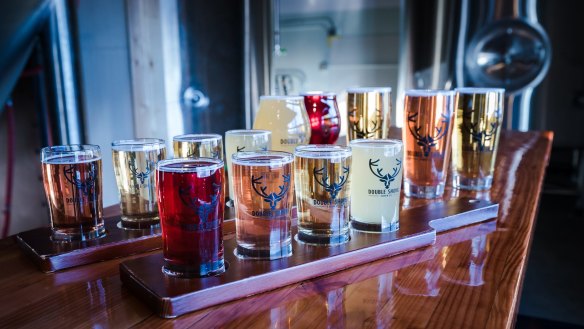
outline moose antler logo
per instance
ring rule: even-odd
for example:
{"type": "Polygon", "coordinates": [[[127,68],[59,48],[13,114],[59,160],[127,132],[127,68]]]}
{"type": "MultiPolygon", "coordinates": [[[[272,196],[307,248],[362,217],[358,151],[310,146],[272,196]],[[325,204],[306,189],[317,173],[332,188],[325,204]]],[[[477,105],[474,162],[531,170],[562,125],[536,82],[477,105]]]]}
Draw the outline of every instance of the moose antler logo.
{"type": "Polygon", "coordinates": [[[498,128],[499,116],[499,111],[496,111],[494,115],[495,117],[494,122],[486,123],[482,129],[481,128],[480,121],[472,123],[472,115],[473,111],[472,108],[464,111],[463,114],[465,120],[462,120],[465,122],[461,125],[471,136],[473,141],[477,143],[480,151],[484,151],[485,146],[486,142],[491,140],[496,133],[498,128]]]}
{"type": "Polygon", "coordinates": [[[344,176],[339,176],[339,182],[329,183],[329,178],[328,173],[325,167],[318,169],[314,167],[313,173],[315,181],[320,185],[324,187],[327,192],[329,193],[332,200],[336,199],[337,195],[341,190],[341,189],[345,184],[347,182],[350,169],[350,167],[342,166],[344,176]],[[322,178],[319,180],[319,176],[322,178]]]}
{"type": "Polygon", "coordinates": [[[411,133],[416,140],[418,145],[422,147],[423,151],[424,157],[428,157],[433,147],[437,146],[437,142],[441,139],[447,134],[448,130],[448,126],[450,121],[450,117],[444,114],[441,115],[441,121],[439,126],[434,127],[433,131],[431,131],[425,134],[421,134],[422,127],[417,125],[418,112],[408,115],[408,128],[411,133]]]}
{"type": "Polygon", "coordinates": [[[264,178],[262,176],[255,178],[252,174],[252,187],[256,193],[264,198],[264,201],[269,203],[271,210],[275,210],[277,203],[283,199],[289,188],[290,182],[290,175],[281,175],[284,179],[283,184],[277,187],[280,189],[279,193],[272,192],[269,195],[266,191],[267,187],[262,185],[264,184],[260,181],[264,178]],[[259,185],[259,190],[257,189],[259,185]]]}
{"type": "Polygon", "coordinates": [[[188,148],[186,157],[188,158],[192,158],[199,157],[199,151],[197,146],[193,147],[189,146],[188,148]]]}
{"type": "Polygon", "coordinates": [[[370,158],[369,165],[370,171],[377,177],[378,177],[380,181],[384,183],[386,189],[389,189],[391,182],[393,182],[401,170],[402,164],[401,160],[396,159],[397,167],[392,168],[392,173],[383,174],[383,168],[378,168],[380,159],[374,161],[370,158]],[[374,170],[375,167],[375,172],[374,170]]]}
{"type": "Polygon", "coordinates": [[[372,128],[369,130],[369,123],[365,123],[365,129],[363,130],[358,126],[361,120],[357,118],[357,111],[358,110],[354,109],[349,112],[350,117],[350,121],[352,130],[356,133],[357,138],[370,138],[375,137],[376,133],[382,128],[380,123],[381,119],[381,111],[378,109],[376,109],[376,118],[379,120],[371,121],[372,128]]]}
{"type": "Polygon", "coordinates": [[[145,180],[148,179],[152,171],[152,167],[154,166],[154,162],[149,160],[146,161],[146,171],[142,171],[138,172],[136,165],[136,161],[135,157],[131,157],[129,161],[129,166],[131,174],[131,179],[134,180],[138,179],[140,181],[140,185],[144,185],[145,180]]]}
{"type": "Polygon", "coordinates": [[[92,192],[95,185],[96,174],[95,171],[95,163],[89,163],[89,169],[84,180],[81,179],[81,174],[79,170],[76,170],[76,165],[72,164],[67,166],[63,168],[64,175],[67,181],[73,185],[78,189],[86,196],[87,196],[92,192]]]}
{"type": "Polygon", "coordinates": [[[213,187],[214,193],[211,197],[211,201],[204,201],[200,199],[196,196],[192,196],[192,192],[194,191],[194,186],[190,185],[182,187],[179,187],[179,194],[180,198],[184,205],[194,210],[198,213],[199,219],[201,223],[206,223],[210,214],[216,207],[218,203],[221,189],[221,185],[213,183],[213,187]]]}

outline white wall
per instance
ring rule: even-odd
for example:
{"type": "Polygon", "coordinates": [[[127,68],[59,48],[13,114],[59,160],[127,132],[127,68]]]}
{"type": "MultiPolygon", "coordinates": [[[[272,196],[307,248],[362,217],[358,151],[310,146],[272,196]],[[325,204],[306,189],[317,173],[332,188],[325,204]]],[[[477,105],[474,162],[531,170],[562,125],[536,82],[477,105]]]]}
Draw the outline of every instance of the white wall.
{"type": "Polygon", "coordinates": [[[81,72],[81,82],[84,99],[84,119],[86,130],[87,143],[101,145],[103,156],[103,193],[104,207],[118,202],[118,196],[111,156],[111,141],[118,139],[126,139],[134,137],[128,43],[126,28],[125,2],[118,0],[85,0],[77,2],[77,8],[79,29],[81,72]]]}
{"type": "MultiPolygon", "coordinates": [[[[344,92],[348,87],[367,86],[389,86],[393,88],[393,104],[395,108],[395,101],[398,73],[397,69],[399,40],[399,7],[397,3],[365,2],[360,6],[354,4],[359,2],[354,1],[349,4],[344,1],[332,2],[327,6],[316,7],[311,10],[298,10],[302,5],[290,6],[284,4],[280,11],[281,31],[281,46],[285,51],[285,55],[274,57],[274,76],[287,73],[293,76],[294,86],[291,94],[309,90],[323,90],[337,92],[343,122],[346,116],[346,96],[344,92]],[[327,33],[324,28],[313,24],[300,25],[296,23],[292,25],[286,23],[287,19],[309,18],[312,17],[329,17],[334,21],[338,36],[334,38],[327,38],[327,33]]],[[[341,136],[346,134],[346,123],[342,124],[341,136]]]]}

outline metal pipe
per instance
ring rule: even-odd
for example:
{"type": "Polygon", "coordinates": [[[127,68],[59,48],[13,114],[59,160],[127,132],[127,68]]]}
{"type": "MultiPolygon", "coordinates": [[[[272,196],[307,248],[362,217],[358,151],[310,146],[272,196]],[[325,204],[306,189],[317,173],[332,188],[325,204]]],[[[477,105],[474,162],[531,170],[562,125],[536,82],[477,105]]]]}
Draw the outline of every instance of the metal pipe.
{"type": "Polygon", "coordinates": [[[245,105],[245,125],[246,129],[251,129],[252,123],[251,121],[252,117],[252,111],[251,106],[252,102],[251,87],[251,69],[250,65],[251,61],[251,33],[250,0],[244,0],[244,89],[245,105]]]}
{"type": "Polygon", "coordinates": [[[66,0],[54,0],[54,13],[51,23],[51,47],[54,83],[61,139],[61,143],[66,144],[80,144],[84,142],[80,114],[80,103],[78,100],[77,81],[76,72],[74,64],[74,48],[72,43],[68,10],[66,0]]]}

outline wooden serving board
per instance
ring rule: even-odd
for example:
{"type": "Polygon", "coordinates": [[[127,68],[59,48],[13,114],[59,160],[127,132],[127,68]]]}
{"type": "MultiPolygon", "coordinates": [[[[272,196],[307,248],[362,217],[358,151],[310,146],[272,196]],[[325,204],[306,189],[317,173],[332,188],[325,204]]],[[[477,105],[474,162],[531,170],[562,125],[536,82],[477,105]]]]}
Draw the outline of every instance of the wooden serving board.
{"type": "Polygon", "coordinates": [[[161,248],[161,232],[159,227],[149,229],[131,230],[122,229],[117,226],[120,221],[120,217],[116,216],[103,219],[106,230],[106,236],[99,239],[85,241],[65,242],[52,242],[51,237],[51,228],[40,228],[20,233],[16,237],[18,244],[21,248],[43,272],[52,272],[76,266],[83,265],[149,251],[161,248]]]}
{"type": "MultiPolygon", "coordinates": [[[[103,238],[81,242],[53,242],[50,237],[52,232],[49,227],[39,228],[17,234],[16,239],[19,246],[43,272],[48,273],[74,267],[146,252],[162,248],[161,231],[159,227],[148,229],[124,229],[119,227],[120,215],[103,218],[107,234],[103,238]]],[[[225,207],[225,218],[234,218],[234,213],[233,209],[225,207]]],[[[115,206],[117,212],[119,207],[115,206]]]]}
{"type": "MultiPolygon", "coordinates": [[[[403,210],[400,214],[400,230],[396,232],[380,234],[351,231],[351,240],[347,244],[328,247],[312,246],[299,243],[293,238],[293,255],[287,258],[269,261],[241,260],[236,257],[233,252],[236,247],[235,236],[225,236],[225,260],[228,265],[226,272],[220,276],[194,279],[185,279],[169,277],[162,273],[161,269],[164,263],[162,252],[126,261],[120,264],[120,274],[122,282],[131,290],[152,307],[161,318],[172,318],[190,312],[282,287],[286,285],[339,271],[344,269],[433,244],[436,239],[436,233],[497,217],[498,205],[484,200],[458,198],[445,202],[439,202],[426,206],[403,210]]],[[[292,234],[296,234],[296,227],[293,226],[292,234]]]]}

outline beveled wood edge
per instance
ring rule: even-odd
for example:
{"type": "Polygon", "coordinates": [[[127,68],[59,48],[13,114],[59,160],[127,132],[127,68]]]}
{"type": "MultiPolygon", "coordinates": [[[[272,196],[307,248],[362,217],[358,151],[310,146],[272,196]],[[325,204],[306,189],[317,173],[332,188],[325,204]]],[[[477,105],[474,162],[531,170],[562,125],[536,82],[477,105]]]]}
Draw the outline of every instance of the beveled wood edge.
{"type": "Polygon", "coordinates": [[[494,204],[478,209],[467,211],[461,215],[459,214],[429,221],[429,225],[439,233],[454,229],[455,229],[489,220],[498,217],[499,206],[498,202],[494,204]]]}
{"type": "Polygon", "coordinates": [[[74,250],[70,252],[47,257],[47,255],[40,255],[27,243],[19,236],[16,237],[18,245],[37,266],[43,273],[52,273],[62,270],[109,260],[117,259],[161,249],[161,237],[159,233],[157,235],[145,236],[137,238],[130,244],[126,243],[113,243],[97,248],[95,246],[74,250]],[[92,255],[97,252],[101,254],[104,253],[109,255],[102,257],[98,260],[94,259],[90,259],[84,256],[92,255]]]}
{"type": "Polygon", "coordinates": [[[46,257],[39,255],[29,244],[22,240],[22,238],[18,234],[14,236],[14,240],[19,248],[31,262],[35,264],[43,273],[50,273],[56,271],[52,266],[51,262],[47,262],[46,257]]]}

